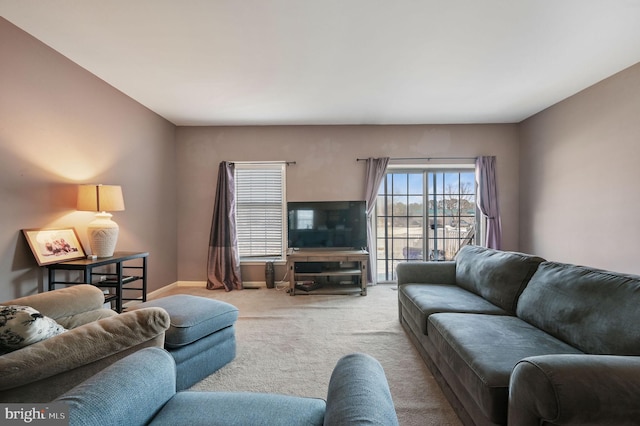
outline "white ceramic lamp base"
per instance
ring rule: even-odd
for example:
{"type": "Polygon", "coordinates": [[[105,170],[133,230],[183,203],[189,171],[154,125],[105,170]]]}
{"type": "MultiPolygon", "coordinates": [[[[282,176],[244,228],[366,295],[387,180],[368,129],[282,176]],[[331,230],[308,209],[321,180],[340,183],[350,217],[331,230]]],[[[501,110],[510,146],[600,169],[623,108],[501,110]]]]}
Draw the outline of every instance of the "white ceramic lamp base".
{"type": "Polygon", "coordinates": [[[117,223],[111,220],[112,215],[106,212],[96,213],[96,219],[89,223],[87,228],[88,236],[92,254],[100,258],[113,256],[117,241],[119,230],[117,223]]]}

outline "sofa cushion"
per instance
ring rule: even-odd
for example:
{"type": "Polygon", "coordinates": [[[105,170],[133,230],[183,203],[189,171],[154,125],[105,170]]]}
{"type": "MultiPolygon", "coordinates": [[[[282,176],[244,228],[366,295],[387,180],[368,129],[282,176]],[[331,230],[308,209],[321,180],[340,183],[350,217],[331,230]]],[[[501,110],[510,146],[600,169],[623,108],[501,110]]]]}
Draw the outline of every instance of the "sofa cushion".
{"type": "Polygon", "coordinates": [[[458,378],[485,416],[495,423],[506,424],[507,419],[508,391],[510,375],[513,368],[523,358],[536,355],[568,353],[569,354],[581,353],[578,349],[574,348],[516,317],[479,314],[449,313],[432,314],[428,320],[429,335],[437,351],[452,370],[457,372],[458,378]]]}
{"type": "Polygon", "coordinates": [[[27,346],[49,338],[65,332],[67,330],[52,319],[43,315],[37,310],[29,306],[13,305],[4,305],[0,307],[0,353],[7,353],[27,346]]]}
{"type": "Polygon", "coordinates": [[[150,423],[150,425],[223,425],[227,426],[260,425],[288,426],[293,425],[322,425],[326,406],[325,400],[275,394],[240,392],[206,392],[184,391],[178,393],[169,400],[150,423]]]}
{"type": "Polygon", "coordinates": [[[587,353],[595,354],[640,355],[640,311],[638,304],[638,294],[640,294],[640,277],[580,266],[553,262],[544,262],[540,266],[520,298],[516,315],[533,325],[587,353]]]}
{"type": "Polygon", "coordinates": [[[422,334],[427,334],[427,319],[431,314],[444,312],[479,313],[506,315],[506,311],[492,304],[483,298],[456,285],[436,284],[406,284],[399,287],[399,300],[405,309],[405,313],[411,316],[415,323],[419,325],[422,334]]]}
{"type": "Polygon", "coordinates": [[[501,251],[477,246],[466,245],[456,255],[456,281],[458,285],[474,293],[479,295],[512,314],[515,314],[518,298],[543,259],[539,257],[521,253],[501,251]]]}

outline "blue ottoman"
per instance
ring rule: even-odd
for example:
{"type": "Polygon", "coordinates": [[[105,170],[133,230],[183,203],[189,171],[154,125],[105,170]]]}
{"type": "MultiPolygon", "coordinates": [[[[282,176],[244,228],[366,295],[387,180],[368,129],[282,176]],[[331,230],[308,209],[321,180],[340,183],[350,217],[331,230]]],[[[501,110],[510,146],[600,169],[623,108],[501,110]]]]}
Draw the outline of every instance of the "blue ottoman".
{"type": "Polygon", "coordinates": [[[173,295],[135,305],[134,309],[153,306],[163,308],[170,314],[170,326],[165,335],[165,348],[173,357],[176,363],[177,371],[176,385],[178,391],[186,389],[219,369],[234,359],[236,355],[235,322],[238,317],[238,308],[228,303],[207,298],[189,295],[173,295]]]}

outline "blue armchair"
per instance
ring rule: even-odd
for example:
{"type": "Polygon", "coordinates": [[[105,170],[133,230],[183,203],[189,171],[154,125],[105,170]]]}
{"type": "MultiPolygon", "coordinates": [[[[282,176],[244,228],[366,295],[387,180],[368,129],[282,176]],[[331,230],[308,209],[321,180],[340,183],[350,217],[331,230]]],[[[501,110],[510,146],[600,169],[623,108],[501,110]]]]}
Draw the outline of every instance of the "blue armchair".
{"type": "Polygon", "coordinates": [[[70,425],[169,425],[173,426],[218,425],[231,426],[270,425],[397,425],[398,421],[384,372],[377,360],[365,354],[351,354],[340,359],[332,373],[326,400],[274,394],[242,392],[204,392],[186,391],[176,392],[176,370],[174,360],[163,348],[145,348],[117,362],[58,398],[69,406],[70,425]]]}

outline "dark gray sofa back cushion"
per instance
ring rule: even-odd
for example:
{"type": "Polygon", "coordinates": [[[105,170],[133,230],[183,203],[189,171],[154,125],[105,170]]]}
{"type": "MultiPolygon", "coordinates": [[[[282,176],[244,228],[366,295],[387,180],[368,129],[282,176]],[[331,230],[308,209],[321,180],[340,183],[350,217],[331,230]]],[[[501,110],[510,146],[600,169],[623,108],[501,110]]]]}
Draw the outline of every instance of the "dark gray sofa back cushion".
{"type": "Polygon", "coordinates": [[[456,256],[456,283],[467,290],[479,295],[510,313],[515,314],[518,298],[543,259],[539,257],[520,253],[503,251],[468,245],[463,247],[456,256]]]}
{"type": "Polygon", "coordinates": [[[640,284],[640,276],[623,274],[585,267],[553,262],[544,262],[539,267],[521,296],[517,308],[517,315],[522,319],[586,353],[595,354],[640,355],[640,284]]]}

